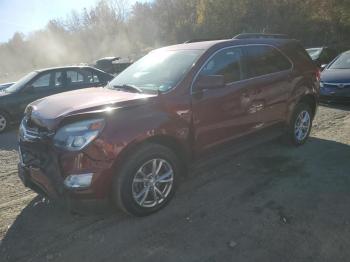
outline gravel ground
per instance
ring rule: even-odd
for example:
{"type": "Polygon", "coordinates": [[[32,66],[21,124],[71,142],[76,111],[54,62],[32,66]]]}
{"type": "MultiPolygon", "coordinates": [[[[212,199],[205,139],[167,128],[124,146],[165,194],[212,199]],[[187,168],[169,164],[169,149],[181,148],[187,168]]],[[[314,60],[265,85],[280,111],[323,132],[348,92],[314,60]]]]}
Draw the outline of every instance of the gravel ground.
{"type": "Polygon", "coordinates": [[[24,188],[17,177],[16,164],[18,160],[16,150],[16,134],[12,132],[0,136],[0,240],[0,261],[177,261],[284,261],[350,261],[350,211],[349,207],[350,195],[350,108],[340,108],[320,107],[314,125],[312,137],[304,147],[293,148],[276,140],[223,159],[220,164],[211,167],[195,169],[181,185],[174,199],[167,208],[158,213],[146,218],[132,218],[115,211],[109,214],[84,216],[68,214],[24,188]]]}

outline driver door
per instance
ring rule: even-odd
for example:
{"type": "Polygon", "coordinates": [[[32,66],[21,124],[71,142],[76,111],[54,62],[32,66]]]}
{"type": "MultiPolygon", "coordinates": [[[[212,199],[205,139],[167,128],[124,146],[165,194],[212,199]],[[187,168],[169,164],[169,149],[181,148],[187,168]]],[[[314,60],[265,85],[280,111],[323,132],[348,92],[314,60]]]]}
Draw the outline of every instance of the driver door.
{"type": "Polygon", "coordinates": [[[194,84],[192,92],[193,121],[196,150],[199,154],[214,146],[219,145],[227,141],[243,135],[249,132],[254,124],[247,114],[247,110],[250,100],[248,96],[253,94],[246,91],[248,87],[246,81],[241,81],[245,79],[245,69],[244,52],[242,47],[229,47],[221,50],[214,54],[203,66],[194,84]],[[200,81],[196,81],[202,76],[209,76],[211,75],[223,75],[225,79],[225,83],[223,87],[219,88],[209,88],[206,90],[200,90],[196,84],[200,81]]]}
{"type": "Polygon", "coordinates": [[[20,95],[19,104],[17,115],[20,117],[22,116],[27,105],[34,101],[47,96],[52,95],[58,92],[62,86],[62,83],[59,81],[61,72],[59,71],[52,71],[50,72],[42,73],[40,74],[30,82],[27,85],[22,91],[20,95]]]}

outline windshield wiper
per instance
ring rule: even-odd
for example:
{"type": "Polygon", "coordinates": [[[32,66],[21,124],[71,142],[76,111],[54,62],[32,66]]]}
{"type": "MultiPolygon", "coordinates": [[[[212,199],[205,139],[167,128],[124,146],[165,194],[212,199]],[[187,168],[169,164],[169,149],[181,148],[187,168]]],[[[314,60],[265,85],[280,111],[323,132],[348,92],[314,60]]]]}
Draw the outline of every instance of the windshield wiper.
{"type": "Polygon", "coordinates": [[[136,91],[138,93],[142,93],[143,91],[139,88],[134,85],[126,84],[122,85],[114,85],[113,88],[117,89],[121,89],[130,90],[135,92],[136,91]]]}

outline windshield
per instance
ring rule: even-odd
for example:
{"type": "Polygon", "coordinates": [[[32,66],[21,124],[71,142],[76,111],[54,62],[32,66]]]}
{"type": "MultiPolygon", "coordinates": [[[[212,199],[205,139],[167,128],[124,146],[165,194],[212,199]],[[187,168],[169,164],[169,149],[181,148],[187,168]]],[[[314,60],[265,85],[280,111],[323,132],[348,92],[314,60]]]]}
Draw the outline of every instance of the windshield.
{"type": "Polygon", "coordinates": [[[32,79],[37,75],[37,72],[31,72],[22,78],[17,82],[4,90],[6,92],[13,93],[18,91],[32,79]]]}
{"type": "Polygon", "coordinates": [[[166,91],[174,87],[186,74],[204,51],[202,50],[177,50],[173,51],[167,50],[156,50],[145,56],[129,67],[112,80],[108,86],[110,88],[114,88],[120,86],[134,86],[145,92],[149,92],[166,91]]]}
{"type": "Polygon", "coordinates": [[[350,69],[350,52],[346,52],[341,55],[333,62],[329,68],[330,69],[350,69]]]}
{"type": "Polygon", "coordinates": [[[306,50],[310,56],[313,60],[317,59],[320,55],[322,51],[322,48],[310,48],[312,49],[308,49],[306,50]]]}

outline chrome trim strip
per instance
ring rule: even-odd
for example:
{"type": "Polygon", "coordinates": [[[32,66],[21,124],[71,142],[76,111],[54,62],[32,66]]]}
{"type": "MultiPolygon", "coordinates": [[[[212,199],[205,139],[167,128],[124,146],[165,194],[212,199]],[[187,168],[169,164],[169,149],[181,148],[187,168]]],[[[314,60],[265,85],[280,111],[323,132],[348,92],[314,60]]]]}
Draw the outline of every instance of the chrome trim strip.
{"type": "Polygon", "coordinates": [[[346,86],[350,86],[350,83],[334,83],[326,82],[322,82],[323,84],[328,85],[340,86],[341,85],[346,86]]]}

